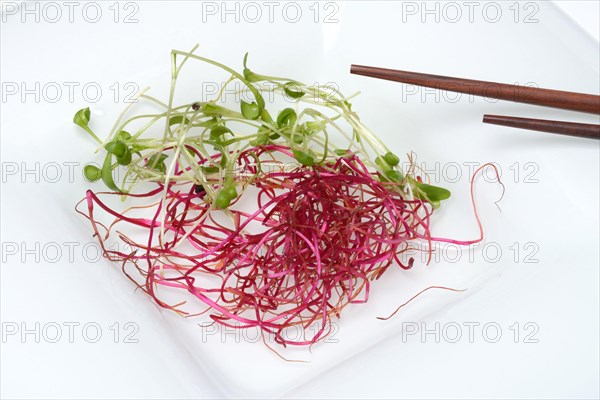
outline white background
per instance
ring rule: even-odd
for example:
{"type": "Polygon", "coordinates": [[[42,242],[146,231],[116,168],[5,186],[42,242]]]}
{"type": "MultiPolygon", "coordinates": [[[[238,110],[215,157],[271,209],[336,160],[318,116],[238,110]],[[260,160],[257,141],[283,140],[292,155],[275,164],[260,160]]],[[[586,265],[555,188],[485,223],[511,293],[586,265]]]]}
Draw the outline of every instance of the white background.
{"type": "MultiPolygon", "coordinates": [[[[402,113],[391,105],[373,104],[393,100],[393,87],[386,83],[344,77],[344,86],[364,91],[356,106],[396,148],[415,150],[426,159],[451,160],[477,151],[476,160],[536,161],[540,167],[540,185],[509,185],[501,216],[491,207],[485,211],[490,236],[516,238],[521,244],[532,239],[541,245],[537,264],[497,265],[484,285],[456,303],[441,295],[432,299],[446,305],[426,320],[427,326],[494,322],[503,329],[503,340],[491,344],[478,333],[473,343],[436,343],[432,336],[407,338],[387,327],[371,348],[361,348],[340,364],[345,355],[328,358],[313,380],[298,379],[299,386],[277,394],[288,398],[509,397],[598,398],[598,329],[598,143],[531,133],[518,134],[499,127],[480,127],[480,114],[491,110],[500,113],[569,119],[599,123],[596,117],[518,105],[485,103],[445,105],[408,101],[402,113]],[[389,115],[398,112],[400,127],[412,133],[399,139],[390,133],[389,115]],[[524,324],[531,322],[539,329],[534,336],[538,343],[524,343],[524,324]],[[518,344],[513,339],[515,323],[519,324],[518,344]]],[[[34,343],[30,336],[24,344],[12,336],[2,343],[1,397],[215,398],[224,396],[227,376],[208,377],[191,354],[178,341],[168,317],[161,318],[154,307],[140,298],[109,263],[76,266],[29,262],[22,263],[14,257],[2,265],[0,298],[3,328],[9,323],[87,322],[96,320],[104,330],[103,341],[94,345],[77,338],[74,343],[34,343]],[[123,325],[130,320],[139,324],[138,344],[112,343],[111,326],[118,321],[122,342],[123,325]]],[[[418,70],[510,81],[537,80],[546,86],[598,93],[598,2],[558,2],[570,16],[542,3],[545,19],[530,29],[531,37],[520,37],[522,26],[499,25],[497,34],[488,26],[482,26],[482,40],[469,42],[480,51],[493,46],[483,61],[452,39],[475,34],[471,25],[448,30],[448,37],[440,36],[439,26],[415,27],[415,36],[401,41],[405,47],[393,52],[381,42],[372,41],[373,52],[357,39],[360,53],[332,42],[323,59],[333,63],[303,68],[293,64],[303,58],[273,59],[272,66],[300,74],[340,74],[336,61],[406,66],[418,70]],[[441,41],[457,48],[436,60],[423,45],[441,41]],[[512,46],[519,41],[531,46],[528,51],[512,46]]],[[[154,47],[134,26],[122,39],[113,37],[110,30],[88,39],[98,47],[85,48],[86,40],[68,26],[2,24],[2,80],[89,80],[88,71],[152,80],[164,70],[165,54],[152,54],[154,47]],[[52,39],[66,29],[81,46],[68,49],[52,39]],[[109,50],[100,48],[104,36],[109,50]]],[[[2,186],[2,243],[77,239],[89,233],[72,210],[72,201],[85,186],[23,184],[10,180],[2,186]]],[[[2,102],[0,139],[3,163],[24,160],[88,160],[91,146],[85,138],[62,145],[55,143],[77,132],[69,123],[71,110],[85,104],[19,104],[2,102]]],[[[192,27],[177,28],[177,19],[167,19],[153,28],[164,31],[163,43],[185,48],[197,38],[189,38],[192,27]]],[[[452,215],[470,215],[456,200],[438,222],[443,230],[468,234],[468,221],[452,219],[452,215]]],[[[375,11],[353,30],[376,28],[375,11]]],[[[111,110],[95,118],[107,125],[114,117],[111,110]]],[[[398,304],[391,287],[387,287],[391,301],[398,304]]],[[[218,43],[209,44],[210,51],[218,52],[218,43]]],[[[237,43],[231,38],[223,39],[228,46],[237,43]]],[[[482,202],[495,198],[493,191],[482,202]]],[[[356,319],[366,310],[355,310],[356,319]]],[[[307,42],[315,38],[304,32],[307,42]]],[[[457,185],[452,193],[465,188],[457,185]]]]}
{"type": "Polygon", "coordinates": [[[594,1],[555,1],[555,3],[586,31],[597,40],[600,40],[600,27],[599,23],[600,7],[600,2],[594,1]]]}

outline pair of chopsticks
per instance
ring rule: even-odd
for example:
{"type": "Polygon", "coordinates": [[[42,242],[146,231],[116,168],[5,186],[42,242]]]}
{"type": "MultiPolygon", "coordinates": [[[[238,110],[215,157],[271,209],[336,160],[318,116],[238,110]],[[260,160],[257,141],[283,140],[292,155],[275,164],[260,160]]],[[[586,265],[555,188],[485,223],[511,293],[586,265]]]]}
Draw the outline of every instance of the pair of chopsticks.
{"type": "MultiPolygon", "coordinates": [[[[409,84],[471,95],[569,110],[600,115],[600,96],[596,95],[506,84],[419,73],[358,65],[351,65],[350,73],[409,84]]],[[[548,120],[533,119],[508,116],[489,115],[485,114],[482,121],[486,123],[573,136],[600,139],[600,125],[548,120]]]]}

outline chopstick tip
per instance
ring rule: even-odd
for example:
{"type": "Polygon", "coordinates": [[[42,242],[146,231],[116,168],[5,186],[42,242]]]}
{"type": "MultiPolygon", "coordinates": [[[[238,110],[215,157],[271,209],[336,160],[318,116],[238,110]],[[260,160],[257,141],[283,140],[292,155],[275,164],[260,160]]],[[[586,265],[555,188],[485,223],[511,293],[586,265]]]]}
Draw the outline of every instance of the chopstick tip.
{"type": "Polygon", "coordinates": [[[503,116],[485,114],[483,116],[482,122],[485,123],[492,123],[492,124],[503,119],[503,116]]]}

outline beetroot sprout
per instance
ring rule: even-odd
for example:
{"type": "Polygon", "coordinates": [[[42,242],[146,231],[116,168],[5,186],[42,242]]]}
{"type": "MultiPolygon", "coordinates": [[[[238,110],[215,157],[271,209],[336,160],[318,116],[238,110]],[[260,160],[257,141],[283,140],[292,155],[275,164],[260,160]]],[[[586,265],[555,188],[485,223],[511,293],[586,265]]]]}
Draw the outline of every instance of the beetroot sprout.
{"type": "Polygon", "coordinates": [[[88,192],[76,209],[90,221],[105,257],[120,264],[126,276],[160,305],[188,317],[207,313],[214,323],[239,329],[258,328],[281,345],[311,345],[327,336],[333,322],[349,304],[368,302],[372,281],[380,278],[392,264],[408,271],[415,262],[408,252],[415,241],[450,241],[431,236],[430,223],[433,212],[450,194],[447,190],[424,183],[410,171],[401,171],[398,157],[361,123],[348,100],[336,90],[304,85],[294,80],[259,75],[247,69],[245,57],[243,74],[190,52],[173,51],[173,84],[169,100],[166,104],[142,92],[138,97],[165,110],[126,119],[127,108],[103,143],[90,128],[90,109],[80,110],[73,119],[107,150],[102,167],[86,166],[88,180],[102,180],[111,192],[88,192]],[[176,80],[187,60],[199,60],[227,71],[232,76],[224,85],[240,81],[255,100],[241,101],[239,112],[223,104],[222,93],[212,100],[173,107],[176,80]],[[272,119],[263,96],[267,93],[285,97],[295,105],[281,110],[272,119]],[[165,127],[160,135],[150,136],[151,129],[162,120],[165,127]],[[305,334],[300,338],[289,338],[288,330],[300,327],[305,334]],[[126,177],[119,183],[114,180],[113,171],[124,168],[126,177]]]}

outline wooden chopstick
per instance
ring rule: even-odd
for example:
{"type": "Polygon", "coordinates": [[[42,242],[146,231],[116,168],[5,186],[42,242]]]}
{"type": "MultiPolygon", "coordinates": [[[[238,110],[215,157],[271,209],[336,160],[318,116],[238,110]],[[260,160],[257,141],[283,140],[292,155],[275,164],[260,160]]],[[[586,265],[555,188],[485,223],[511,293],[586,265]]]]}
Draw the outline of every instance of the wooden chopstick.
{"type": "Polygon", "coordinates": [[[510,116],[489,115],[485,114],[482,122],[486,123],[524,129],[560,134],[572,136],[596,139],[600,139],[600,125],[568,122],[566,121],[558,121],[535,119],[514,117],[510,116]]]}
{"type": "Polygon", "coordinates": [[[466,79],[420,73],[357,65],[351,65],[351,73],[366,76],[443,90],[485,97],[563,109],[595,114],[600,114],[600,96],[596,95],[539,88],[507,84],[466,79]]]}

